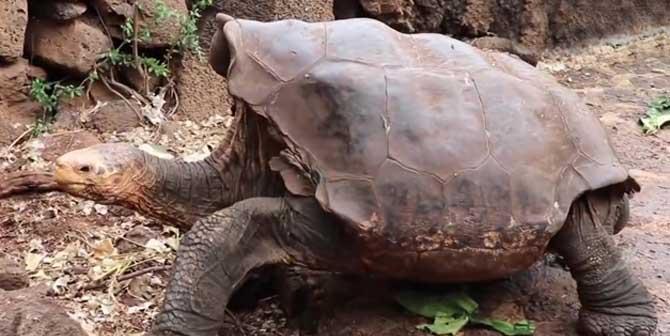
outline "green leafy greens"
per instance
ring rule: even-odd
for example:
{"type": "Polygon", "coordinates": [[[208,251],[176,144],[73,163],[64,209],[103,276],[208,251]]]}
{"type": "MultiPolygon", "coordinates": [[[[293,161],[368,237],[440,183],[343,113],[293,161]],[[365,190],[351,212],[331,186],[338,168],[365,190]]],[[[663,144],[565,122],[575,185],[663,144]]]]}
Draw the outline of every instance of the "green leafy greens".
{"type": "Polygon", "coordinates": [[[469,323],[483,325],[487,326],[507,336],[528,335],[534,335],[535,327],[532,322],[523,320],[513,323],[506,321],[482,317],[477,315],[478,304],[464,292],[458,292],[441,295],[435,295],[419,292],[402,292],[395,297],[396,301],[406,309],[415,314],[434,319],[432,324],[424,324],[417,326],[418,329],[426,330],[438,335],[455,335],[469,323]]]}
{"type": "Polygon", "coordinates": [[[666,96],[661,96],[652,101],[649,105],[649,108],[644,116],[640,120],[640,124],[642,125],[642,129],[645,134],[653,134],[659,131],[666,123],[670,123],[670,97],[666,96]]]}

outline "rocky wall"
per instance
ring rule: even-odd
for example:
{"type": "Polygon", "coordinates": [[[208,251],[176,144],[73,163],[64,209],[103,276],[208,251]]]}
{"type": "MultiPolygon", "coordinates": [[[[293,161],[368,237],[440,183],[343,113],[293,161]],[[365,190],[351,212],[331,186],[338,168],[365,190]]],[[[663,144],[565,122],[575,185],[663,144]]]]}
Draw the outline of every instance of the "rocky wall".
{"type": "Polygon", "coordinates": [[[494,35],[515,40],[539,51],[556,46],[573,46],[578,43],[622,33],[628,34],[641,32],[646,29],[670,24],[670,1],[648,0],[617,0],[595,1],[573,0],[337,0],[338,17],[365,16],[377,18],[404,32],[438,32],[466,38],[494,35]]]}
{"type": "Polygon", "coordinates": [[[289,18],[317,21],[332,19],[332,0],[217,0],[200,12],[201,16],[195,23],[202,51],[201,58],[194,52],[171,52],[179,47],[186,28],[184,19],[198,0],[4,0],[0,2],[0,120],[0,146],[6,146],[30,135],[38,120],[47,120],[51,130],[71,130],[85,128],[95,132],[123,132],[146,123],[143,107],[153,104],[152,97],[161,93],[161,88],[168,86],[172,88],[173,95],[165,95],[164,112],[173,111],[171,118],[204,121],[215,115],[226,115],[230,106],[225,80],[211,70],[206,60],[206,54],[215,28],[214,17],[217,12],[225,12],[238,17],[268,21],[289,18]],[[82,95],[78,97],[61,97],[53,110],[45,110],[44,106],[35,101],[30,85],[37,78],[53,85],[82,85],[82,95]],[[170,53],[169,76],[159,76],[145,70],[141,73],[134,64],[115,64],[109,53],[119,49],[128,55],[136,53],[160,60],[170,53]],[[110,67],[106,81],[101,80],[98,73],[103,65],[110,67]],[[123,31],[129,28],[135,29],[130,38],[123,31]]]}
{"type": "MultiPolygon", "coordinates": [[[[225,80],[211,70],[205,58],[189,53],[176,55],[171,61],[169,79],[139,72],[131,66],[117,66],[112,73],[113,84],[92,80],[87,81],[84,96],[61,101],[56,110],[47,112],[30,97],[31,82],[37,78],[65,83],[80,83],[96,69],[103,55],[124,44],[123,26],[129,19],[136,19],[136,29],[151,33],[146,36],[135,36],[140,53],[160,58],[173,47],[183,33],[184,27],[181,20],[199,0],[0,0],[0,119],[0,145],[7,145],[22,137],[39,118],[53,113],[53,126],[59,129],[89,128],[93,130],[123,132],[147,122],[139,111],[151,102],[151,94],[159,94],[161,86],[172,85],[173,94],[166,96],[165,111],[170,106],[177,106],[170,118],[204,121],[215,115],[227,114],[230,106],[225,80]],[[157,22],[158,13],[167,8],[171,14],[157,22]],[[138,99],[129,88],[144,95],[146,99],[138,99]]],[[[215,29],[214,16],[221,11],[237,17],[268,21],[289,18],[317,21],[333,20],[333,8],[339,18],[365,16],[377,18],[404,32],[439,32],[465,38],[495,35],[511,39],[539,51],[556,46],[571,46],[581,42],[618,33],[634,33],[649,28],[670,24],[670,2],[653,0],[586,1],[578,0],[334,0],[224,0],[217,0],[202,12],[197,22],[197,33],[204,56],[208,52],[209,44],[215,29]]],[[[126,42],[124,47],[128,52],[132,43],[126,42]]]]}

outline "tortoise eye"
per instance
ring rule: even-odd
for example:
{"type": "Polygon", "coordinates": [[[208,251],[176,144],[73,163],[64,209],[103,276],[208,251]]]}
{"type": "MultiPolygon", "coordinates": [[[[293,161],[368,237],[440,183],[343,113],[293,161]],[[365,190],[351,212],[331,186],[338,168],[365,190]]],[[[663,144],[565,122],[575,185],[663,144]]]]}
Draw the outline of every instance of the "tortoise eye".
{"type": "Polygon", "coordinates": [[[91,167],[88,165],[82,165],[79,169],[80,173],[81,172],[87,173],[91,171],[91,167]]]}

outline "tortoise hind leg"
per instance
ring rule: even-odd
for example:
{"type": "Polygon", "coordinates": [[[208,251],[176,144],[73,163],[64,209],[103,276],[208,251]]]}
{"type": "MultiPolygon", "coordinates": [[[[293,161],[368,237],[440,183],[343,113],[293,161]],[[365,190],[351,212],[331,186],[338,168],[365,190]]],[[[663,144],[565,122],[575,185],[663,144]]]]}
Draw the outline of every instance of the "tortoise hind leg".
{"type": "MultiPolygon", "coordinates": [[[[595,209],[603,207],[597,202],[608,202],[608,206],[621,206],[617,203],[626,201],[619,195],[615,198],[596,191],[583,196],[573,203],[571,211],[564,226],[551,242],[551,248],[565,258],[573,277],[577,282],[579,298],[582,305],[579,316],[578,328],[581,334],[592,336],[649,336],[654,334],[657,322],[655,310],[652,298],[639,279],[633,276],[624,263],[615,243],[607,229],[613,223],[601,223],[609,217],[600,215],[595,209]]],[[[619,220],[610,216],[610,220],[619,220]]]]}
{"type": "Polygon", "coordinates": [[[156,318],[151,335],[160,336],[215,336],[223,324],[226,306],[232,293],[243,281],[248,272],[263,265],[284,263],[338,268],[331,262],[342,258],[342,251],[352,251],[343,244],[343,236],[340,230],[341,226],[335,225],[313,199],[252,198],[237,203],[197,222],[184,238],[178,251],[172,277],[166,290],[162,311],[156,318]]]}

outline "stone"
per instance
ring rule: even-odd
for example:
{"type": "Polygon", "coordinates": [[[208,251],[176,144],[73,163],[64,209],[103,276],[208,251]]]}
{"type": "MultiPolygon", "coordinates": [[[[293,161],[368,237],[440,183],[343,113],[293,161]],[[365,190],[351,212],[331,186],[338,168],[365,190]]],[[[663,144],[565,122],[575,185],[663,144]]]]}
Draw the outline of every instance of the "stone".
{"type": "Polygon", "coordinates": [[[0,254],[0,290],[15,290],[28,287],[29,283],[28,275],[24,268],[15,260],[9,257],[8,255],[0,254]]]}
{"type": "Polygon", "coordinates": [[[77,96],[75,97],[61,100],[58,106],[58,111],[55,116],[53,126],[57,130],[74,130],[81,127],[80,116],[83,113],[91,109],[95,106],[87,96],[77,96]]]}
{"type": "Polygon", "coordinates": [[[54,20],[65,21],[76,18],[82,15],[87,11],[88,7],[86,3],[73,0],[52,0],[48,1],[40,0],[34,0],[30,2],[31,13],[43,18],[54,19],[54,20]]]}
{"type": "Polygon", "coordinates": [[[100,81],[95,81],[90,83],[88,90],[88,96],[85,95],[61,100],[59,104],[58,111],[55,117],[54,128],[62,130],[75,130],[82,127],[82,118],[87,120],[87,115],[95,111],[97,103],[103,104],[108,101],[113,101],[119,99],[117,95],[111,91],[100,81]]]}
{"type": "MultiPolygon", "coordinates": [[[[367,16],[379,19],[383,21],[392,27],[400,31],[408,33],[423,32],[436,32],[441,29],[441,25],[444,20],[448,1],[442,0],[359,0],[361,9],[358,16],[367,16]]],[[[347,16],[351,17],[355,12],[353,0],[338,0],[338,12],[347,11],[347,16]]],[[[473,3],[482,2],[474,0],[473,3]]]]}
{"type": "Polygon", "coordinates": [[[48,286],[38,286],[12,291],[0,291],[0,331],[0,335],[5,336],[88,336],[79,323],[70,318],[65,310],[46,297],[48,286]]]}
{"type": "Polygon", "coordinates": [[[222,115],[228,115],[232,102],[227,90],[227,85],[225,79],[214,71],[206,60],[201,60],[197,57],[187,54],[176,71],[176,87],[179,98],[179,105],[175,117],[180,120],[188,119],[195,121],[205,121],[210,117],[217,114],[222,115]]]}
{"type": "Polygon", "coordinates": [[[26,29],[28,22],[28,11],[27,0],[2,0],[0,3],[0,60],[9,63],[13,62],[23,55],[24,47],[24,41],[26,29]]]}
{"type": "Polygon", "coordinates": [[[164,0],[160,1],[152,0],[93,0],[92,3],[98,10],[102,16],[106,24],[110,29],[110,33],[116,38],[123,38],[123,34],[120,26],[125,22],[127,18],[133,18],[135,13],[133,3],[143,9],[138,12],[138,32],[147,31],[151,34],[149,39],[140,39],[138,44],[142,47],[147,48],[165,47],[174,44],[178,41],[181,34],[181,20],[189,15],[188,9],[184,0],[164,0]],[[163,20],[159,19],[157,14],[159,7],[163,5],[173,14],[163,20]]]}
{"type": "Polygon", "coordinates": [[[116,246],[120,254],[121,253],[127,253],[143,249],[146,243],[153,239],[161,239],[161,234],[157,231],[152,229],[146,226],[139,225],[134,227],[126,233],[123,237],[123,239],[119,240],[116,246]]]}
{"type": "Polygon", "coordinates": [[[0,145],[8,145],[14,141],[28,130],[43,113],[40,104],[32,100],[30,94],[31,80],[38,78],[46,78],[46,72],[40,68],[29,64],[27,60],[19,58],[16,63],[6,66],[0,66],[0,121],[0,145]]]}
{"type": "Polygon", "coordinates": [[[203,12],[198,23],[199,30],[199,40],[205,54],[208,52],[211,40],[218,26],[214,19],[217,13],[225,13],[237,18],[246,19],[252,19],[262,21],[269,21],[287,19],[297,19],[310,22],[330,21],[334,19],[333,10],[333,0],[259,0],[255,1],[241,0],[215,0],[212,6],[203,12]]]}
{"type": "Polygon", "coordinates": [[[62,155],[68,152],[87,147],[100,143],[100,141],[97,136],[90,132],[85,130],[76,130],[45,135],[38,140],[44,144],[41,154],[41,156],[44,160],[53,162],[62,155]]]}
{"type": "Polygon", "coordinates": [[[141,126],[142,121],[138,114],[140,110],[139,104],[132,101],[127,102],[120,99],[102,102],[97,110],[91,112],[89,116],[85,116],[82,118],[85,125],[93,128],[101,132],[125,132],[131,130],[136,127],[141,126]],[[127,104],[130,103],[132,107],[127,104]]]}
{"type": "Polygon", "coordinates": [[[485,49],[508,53],[515,55],[531,65],[536,66],[540,58],[539,53],[511,39],[491,36],[482,37],[476,38],[469,43],[474,46],[480,49],[485,49]]]}
{"type": "Polygon", "coordinates": [[[110,50],[113,46],[112,42],[94,17],[82,16],[66,22],[44,19],[31,19],[28,29],[29,41],[27,49],[31,55],[48,65],[82,77],[91,71],[96,62],[98,56],[110,50]]]}
{"type": "MultiPolygon", "coordinates": [[[[334,19],[332,11],[333,4],[332,0],[262,0],[250,2],[246,0],[232,0],[228,1],[216,0],[211,7],[204,11],[198,23],[200,44],[205,55],[208,53],[212,38],[217,28],[214,18],[217,13],[223,12],[239,18],[267,21],[293,18],[308,21],[328,21],[334,19]]],[[[179,107],[175,116],[178,119],[189,119],[195,121],[204,121],[216,114],[227,115],[231,105],[232,101],[227,91],[227,86],[224,78],[213,71],[205,59],[200,59],[193,55],[186,55],[175,72],[177,76],[177,87],[180,103],[179,107]]]]}

